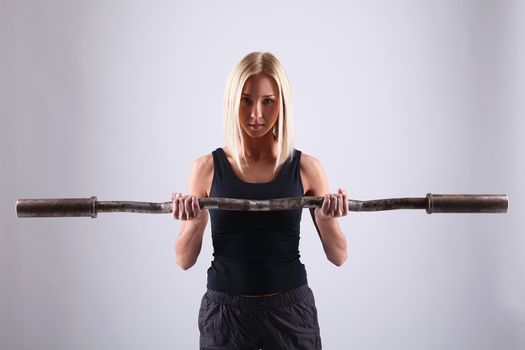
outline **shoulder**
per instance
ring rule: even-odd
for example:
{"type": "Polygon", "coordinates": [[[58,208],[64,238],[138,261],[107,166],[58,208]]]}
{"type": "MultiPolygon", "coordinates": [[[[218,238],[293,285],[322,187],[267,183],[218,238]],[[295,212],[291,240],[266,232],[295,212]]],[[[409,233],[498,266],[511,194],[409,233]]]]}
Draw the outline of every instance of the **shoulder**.
{"type": "Polygon", "coordinates": [[[302,152],[300,160],[300,169],[303,186],[306,195],[317,195],[325,191],[326,183],[327,179],[322,165],[320,160],[313,156],[302,152]]]}
{"type": "Polygon", "coordinates": [[[204,155],[197,158],[193,161],[191,170],[190,179],[190,193],[194,193],[200,196],[208,196],[211,183],[213,177],[214,167],[213,156],[211,153],[204,155]]]}
{"type": "Polygon", "coordinates": [[[213,174],[214,167],[214,163],[213,156],[210,152],[209,154],[203,155],[197,158],[193,161],[192,168],[192,174],[201,177],[207,177],[211,174],[213,174]]]}
{"type": "Polygon", "coordinates": [[[301,172],[302,172],[306,174],[315,174],[323,170],[320,160],[309,154],[302,152],[301,151],[300,166],[301,172]]]}
{"type": "Polygon", "coordinates": [[[204,155],[197,158],[193,161],[193,167],[198,169],[201,170],[212,169],[213,171],[213,157],[212,152],[208,154],[204,155]]]}

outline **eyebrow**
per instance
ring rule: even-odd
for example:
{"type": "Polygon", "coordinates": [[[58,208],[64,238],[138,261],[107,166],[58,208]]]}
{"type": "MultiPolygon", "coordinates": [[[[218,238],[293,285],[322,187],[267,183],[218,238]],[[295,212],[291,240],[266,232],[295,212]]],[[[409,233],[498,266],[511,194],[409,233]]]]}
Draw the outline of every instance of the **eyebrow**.
{"type": "MultiPolygon", "coordinates": [[[[271,94],[269,95],[265,95],[262,97],[275,97],[275,95],[271,94]]],[[[242,93],[242,95],[251,97],[251,96],[250,94],[242,93]]]]}

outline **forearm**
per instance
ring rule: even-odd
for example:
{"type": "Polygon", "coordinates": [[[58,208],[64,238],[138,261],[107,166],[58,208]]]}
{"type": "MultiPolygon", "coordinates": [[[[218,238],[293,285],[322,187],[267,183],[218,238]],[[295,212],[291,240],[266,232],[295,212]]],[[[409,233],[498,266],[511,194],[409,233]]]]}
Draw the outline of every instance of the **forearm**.
{"type": "Polygon", "coordinates": [[[346,260],[348,255],[347,250],[347,242],[345,237],[339,226],[337,218],[326,218],[322,219],[316,218],[316,222],[319,234],[327,257],[331,262],[337,266],[341,266],[346,260]]]}
{"type": "Polygon", "coordinates": [[[199,254],[201,250],[204,231],[208,220],[199,220],[195,219],[195,221],[189,221],[182,225],[180,232],[175,244],[176,264],[186,271],[196,263],[199,254]]]}

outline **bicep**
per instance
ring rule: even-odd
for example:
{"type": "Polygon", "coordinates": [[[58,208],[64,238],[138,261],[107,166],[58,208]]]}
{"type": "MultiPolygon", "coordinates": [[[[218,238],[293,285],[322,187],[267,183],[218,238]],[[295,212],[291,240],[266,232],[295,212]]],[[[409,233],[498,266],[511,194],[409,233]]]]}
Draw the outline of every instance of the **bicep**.
{"type": "MultiPolygon", "coordinates": [[[[309,187],[305,195],[310,196],[323,196],[329,192],[329,187],[327,177],[323,167],[320,161],[312,157],[311,156],[306,165],[305,170],[306,180],[309,187]]],[[[315,219],[315,208],[310,208],[309,210],[313,222],[317,232],[321,237],[320,232],[315,219]]]]}
{"type": "MultiPolygon", "coordinates": [[[[208,197],[208,191],[210,175],[210,168],[205,157],[201,157],[203,158],[196,159],[192,164],[189,176],[188,183],[188,188],[187,195],[193,195],[197,197],[197,198],[208,197]]],[[[188,224],[190,225],[193,223],[190,221],[181,221],[181,230],[184,230],[188,224]]],[[[211,167],[211,171],[213,171],[213,167],[211,167]]],[[[207,221],[207,215],[206,217],[206,223],[207,221]]]]}

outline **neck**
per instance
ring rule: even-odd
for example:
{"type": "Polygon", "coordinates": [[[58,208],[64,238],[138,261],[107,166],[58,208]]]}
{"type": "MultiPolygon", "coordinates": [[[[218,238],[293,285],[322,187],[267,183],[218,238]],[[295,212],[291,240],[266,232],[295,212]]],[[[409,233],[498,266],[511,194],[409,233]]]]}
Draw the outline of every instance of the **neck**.
{"type": "Polygon", "coordinates": [[[275,159],[277,156],[277,139],[271,134],[273,133],[269,133],[261,138],[254,139],[249,137],[250,136],[245,135],[244,144],[243,144],[245,152],[246,158],[250,160],[271,159],[275,159]]]}

